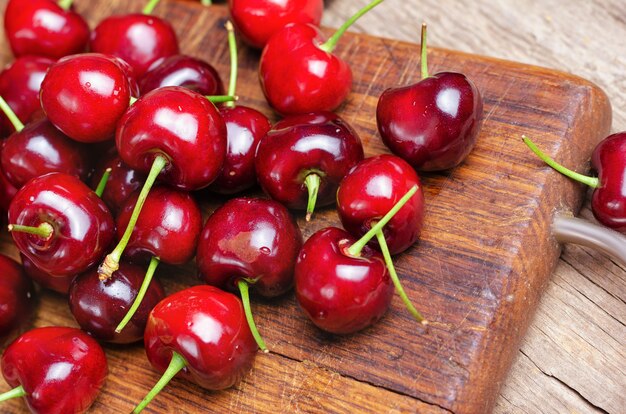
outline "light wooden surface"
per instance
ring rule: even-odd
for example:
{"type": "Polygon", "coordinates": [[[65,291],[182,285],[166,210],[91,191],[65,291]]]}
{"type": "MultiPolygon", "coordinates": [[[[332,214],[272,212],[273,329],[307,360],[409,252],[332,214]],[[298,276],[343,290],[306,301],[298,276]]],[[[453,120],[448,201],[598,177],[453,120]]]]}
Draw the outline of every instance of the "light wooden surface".
{"type": "MultiPolygon", "coordinates": [[[[623,413],[626,408],[626,303],[626,271],[623,267],[591,250],[574,246],[565,246],[561,259],[551,279],[496,404],[495,413],[623,413]]],[[[564,70],[591,80],[604,89],[613,104],[613,132],[626,130],[626,5],[623,0],[574,1],[558,0],[477,0],[469,3],[452,0],[390,0],[381,5],[358,23],[354,30],[382,36],[417,42],[420,22],[425,21],[429,24],[429,39],[430,45],[539,65],[564,70]]],[[[324,24],[334,27],[368,1],[364,0],[328,1],[324,24]]],[[[593,220],[588,201],[581,215],[593,220]]]]}

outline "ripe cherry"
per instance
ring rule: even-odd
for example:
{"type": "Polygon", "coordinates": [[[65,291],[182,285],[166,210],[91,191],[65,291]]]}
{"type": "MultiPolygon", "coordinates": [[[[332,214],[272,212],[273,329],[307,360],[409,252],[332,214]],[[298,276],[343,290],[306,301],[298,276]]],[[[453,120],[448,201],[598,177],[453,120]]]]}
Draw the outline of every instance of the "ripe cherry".
{"type": "Polygon", "coordinates": [[[196,259],[200,275],[206,283],[227,290],[239,289],[250,328],[259,346],[265,352],[267,349],[257,330],[250,310],[248,290],[249,285],[262,296],[271,298],[285,293],[293,285],[293,271],[297,255],[302,245],[302,234],[286,208],[277,202],[264,199],[238,198],[229,201],[214,212],[205,224],[200,240],[196,259]]]}
{"type": "Polygon", "coordinates": [[[10,391],[0,395],[0,402],[12,398],[23,397],[32,413],[85,413],[95,400],[105,380],[108,371],[105,353],[95,340],[79,329],[66,327],[45,327],[32,330],[22,335],[5,350],[1,362],[3,375],[8,384],[14,388],[10,391]]]}
{"type": "Polygon", "coordinates": [[[12,259],[0,253],[0,347],[4,347],[5,343],[13,338],[15,334],[19,332],[28,320],[33,311],[35,304],[34,288],[32,283],[25,275],[21,266],[12,259]]]}
{"type": "Polygon", "coordinates": [[[20,255],[25,274],[31,279],[44,288],[54,291],[63,295],[67,295],[69,291],[70,285],[76,275],[72,274],[64,276],[58,276],[52,275],[36,267],[30,259],[21,252],[20,255]]]}
{"type": "Polygon", "coordinates": [[[59,129],[74,140],[91,143],[112,139],[118,122],[128,108],[131,100],[131,91],[127,73],[117,59],[100,54],[91,53],[76,55],[61,59],[56,64],[52,65],[43,81],[41,89],[41,104],[49,120],[59,129]]]}
{"type": "Polygon", "coordinates": [[[149,313],[153,307],[165,297],[164,291],[158,281],[153,281],[147,288],[144,299],[125,329],[119,333],[114,330],[131,307],[143,281],[145,271],[140,267],[123,262],[111,278],[104,281],[100,281],[94,269],[77,276],[72,283],[69,293],[69,303],[71,312],[81,328],[97,340],[113,343],[126,344],[136,342],[142,339],[149,313]]]}
{"type": "Polygon", "coordinates": [[[384,143],[394,153],[407,161],[418,171],[439,171],[452,168],[460,164],[472,150],[478,135],[483,112],[483,101],[480,93],[472,81],[463,74],[450,72],[442,72],[429,77],[427,68],[426,25],[422,29],[422,55],[421,59],[422,71],[422,80],[416,84],[394,89],[389,89],[382,94],[379,100],[376,113],[378,128],[384,143]]]}
{"type": "Polygon", "coordinates": [[[277,123],[261,141],[257,150],[255,163],[258,181],[265,192],[271,197],[292,209],[306,209],[308,221],[316,205],[325,206],[334,203],[339,183],[350,169],[363,159],[363,147],[357,134],[348,124],[335,114],[326,112],[288,117],[277,123]]]}
{"type": "Polygon", "coordinates": [[[382,255],[366,245],[376,235],[393,216],[418,190],[416,185],[367,233],[357,241],[348,233],[343,230],[333,227],[325,228],[315,233],[306,241],[299,254],[295,269],[295,285],[296,297],[301,307],[316,326],[328,332],[338,334],[347,334],[355,332],[373,324],[381,318],[389,307],[393,293],[393,286],[382,255]]]}
{"type": "Polygon", "coordinates": [[[341,105],[348,95],[352,86],[352,73],[349,64],[332,53],[341,37],[350,26],[364,14],[384,0],[375,0],[351,17],[328,41],[324,42],[323,36],[316,26],[308,24],[294,24],[286,26],[272,37],[264,48],[261,58],[259,72],[263,92],[270,105],[279,113],[285,115],[324,111],[333,111],[341,105]]]}
{"type": "Polygon", "coordinates": [[[89,37],[89,27],[82,17],[71,9],[72,0],[62,0],[58,1],[46,0],[9,0],[4,17],[4,25],[9,44],[15,56],[32,55],[59,58],[84,51],[89,37]]]}
{"type": "Polygon", "coordinates": [[[230,14],[234,24],[244,41],[257,48],[262,49],[273,35],[291,23],[308,24],[319,26],[324,8],[324,0],[288,0],[284,1],[266,0],[228,0],[230,14]]]}
{"type": "Polygon", "coordinates": [[[196,58],[184,55],[173,55],[161,59],[153,63],[149,70],[143,76],[140,83],[141,94],[145,94],[151,91],[162,87],[171,86],[181,86],[197,92],[202,95],[223,95],[224,89],[221,78],[215,68],[206,62],[196,58]]]}
{"type": "Polygon", "coordinates": [[[143,10],[141,14],[132,14],[108,17],[99,23],[92,33],[89,44],[91,51],[116,56],[130,64],[134,69],[136,76],[141,78],[154,62],[161,58],[177,54],[179,50],[177,37],[171,25],[166,21],[151,14],[159,0],[150,0],[143,10]]]}
{"type": "Polygon", "coordinates": [[[145,180],[145,175],[141,174],[135,170],[127,166],[121,159],[116,151],[111,151],[94,171],[90,183],[90,187],[95,190],[100,182],[102,175],[106,169],[111,169],[110,177],[107,182],[106,187],[102,194],[102,199],[109,208],[115,217],[116,217],[130,195],[141,188],[145,180]]]}
{"type": "Polygon", "coordinates": [[[622,132],[611,135],[600,142],[595,148],[591,159],[593,168],[597,171],[599,177],[591,177],[576,173],[562,166],[538,149],[530,139],[523,137],[524,142],[546,163],[559,172],[570,178],[594,188],[591,205],[592,211],[595,217],[600,223],[617,231],[626,234],[626,132],[622,132]]]}
{"type": "Polygon", "coordinates": [[[241,301],[235,296],[210,286],[196,286],[179,292],[166,298],[155,307],[150,314],[144,337],[146,353],[151,364],[164,374],[159,381],[133,412],[139,414],[149,403],[167,384],[177,374],[209,390],[219,390],[229,388],[239,381],[251,367],[256,354],[257,346],[247,324],[241,301]]]}

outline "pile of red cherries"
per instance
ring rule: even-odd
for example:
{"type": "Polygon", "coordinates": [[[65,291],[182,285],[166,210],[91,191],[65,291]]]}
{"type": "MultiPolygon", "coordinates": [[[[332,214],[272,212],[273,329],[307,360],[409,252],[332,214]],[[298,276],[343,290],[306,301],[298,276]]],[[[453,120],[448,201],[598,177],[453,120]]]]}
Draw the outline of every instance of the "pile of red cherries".
{"type": "Polygon", "coordinates": [[[385,91],[380,98],[376,114],[381,138],[395,155],[385,154],[365,159],[362,143],[355,130],[335,113],[351,91],[352,75],[349,64],[333,53],[344,32],[362,15],[383,1],[374,0],[326,40],[318,28],[323,10],[323,0],[228,1],[233,24],[227,24],[232,66],[227,90],[214,67],[201,60],[180,54],[176,34],[169,23],[151,13],[159,0],[149,0],[142,13],[106,17],[92,32],[69,0],[9,0],[5,13],[5,33],[16,60],[0,73],[0,133],[3,137],[0,165],[0,200],[23,265],[0,255],[0,336],[6,343],[25,323],[34,305],[33,281],[68,296],[70,309],[82,330],[65,327],[38,328],[23,334],[5,349],[1,363],[3,376],[14,389],[0,396],[0,401],[22,396],[33,413],[82,413],[94,402],[107,374],[107,361],[98,341],[125,344],[144,340],[148,360],[164,376],[133,411],[140,412],[176,374],[212,391],[232,387],[249,369],[258,350],[267,350],[250,311],[249,291],[270,298],[286,294],[293,286],[300,308],[318,328],[334,334],[352,334],[377,322],[389,307],[395,289],[418,322],[427,323],[403,290],[391,260],[418,240],[424,217],[424,199],[417,171],[440,171],[457,167],[471,151],[479,131],[483,105],[479,91],[463,73],[427,74],[425,32],[422,28],[422,82],[385,91]],[[270,106],[284,118],[273,125],[260,111],[236,103],[237,57],[235,29],[250,46],[263,49],[259,66],[260,83],[270,106]],[[202,284],[167,296],[155,275],[160,262],[179,266],[195,258],[202,284]],[[323,228],[305,241],[292,213],[302,209],[310,221],[315,208],[335,204],[344,228],[323,228]],[[217,209],[205,223],[193,192],[203,190],[234,197],[217,209]],[[268,198],[234,196],[259,184],[268,198]]]}

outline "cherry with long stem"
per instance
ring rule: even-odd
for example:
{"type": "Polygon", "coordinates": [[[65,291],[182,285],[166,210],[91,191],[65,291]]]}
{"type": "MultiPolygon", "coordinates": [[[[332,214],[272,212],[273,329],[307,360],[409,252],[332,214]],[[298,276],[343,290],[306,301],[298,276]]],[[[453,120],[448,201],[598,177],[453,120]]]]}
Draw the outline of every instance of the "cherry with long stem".
{"type": "Polygon", "coordinates": [[[155,272],[161,260],[157,257],[152,257],[143,281],[135,299],[133,303],[124,317],[115,330],[116,333],[120,333],[124,328],[128,324],[139,308],[147,292],[155,272]]]}
{"type": "Polygon", "coordinates": [[[264,341],[259,333],[253,318],[252,311],[250,306],[249,291],[249,285],[250,281],[243,279],[237,282],[237,285],[240,292],[243,306],[246,318],[252,334],[256,342],[259,347],[264,353],[268,353],[269,351],[264,341]]]}

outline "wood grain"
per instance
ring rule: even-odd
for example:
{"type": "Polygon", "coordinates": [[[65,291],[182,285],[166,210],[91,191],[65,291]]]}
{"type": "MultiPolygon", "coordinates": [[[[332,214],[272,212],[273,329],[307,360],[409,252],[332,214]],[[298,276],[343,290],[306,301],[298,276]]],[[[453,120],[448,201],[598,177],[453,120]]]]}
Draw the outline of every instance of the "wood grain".
{"type": "MultiPolygon", "coordinates": [[[[210,400],[225,398],[225,404],[211,407],[222,412],[230,408],[268,412],[279,406],[291,411],[336,411],[340,405],[361,411],[446,409],[461,412],[484,412],[493,405],[497,390],[513,355],[558,255],[558,247],[546,234],[555,207],[575,212],[580,201],[581,189],[536,163],[518,139],[521,132],[532,134],[540,144],[563,162],[583,170],[590,148],[609,128],[608,108],[604,95],[580,79],[547,70],[439,50],[431,50],[431,70],[450,69],[464,71],[474,79],[485,94],[487,116],[476,150],[464,165],[445,176],[426,176],[428,217],[423,238],[411,253],[398,258],[398,266],[410,295],[427,306],[425,313],[434,323],[429,332],[418,331],[397,299],[383,323],[359,335],[343,339],[325,336],[309,327],[289,296],[276,305],[256,302],[258,322],[276,354],[269,358],[259,355],[254,371],[242,386],[224,393],[210,394],[210,400]],[[351,393],[320,391],[303,394],[300,379],[289,381],[291,370],[313,369],[316,379],[334,379],[339,386],[365,396],[362,400],[352,398],[351,393]],[[247,384],[255,384],[270,383],[268,400],[255,401],[247,384]],[[287,406],[282,396],[292,394],[311,403],[307,405],[287,406]],[[394,398],[377,398],[385,388],[394,398]],[[397,398],[410,403],[403,407],[397,398]]],[[[384,151],[376,135],[373,115],[377,97],[389,84],[413,82],[418,79],[416,46],[350,35],[339,50],[354,66],[356,89],[341,114],[357,128],[370,154],[384,151]]],[[[213,14],[196,6],[167,3],[158,13],[171,16],[183,40],[183,50],[209,59],[221,73],[227,74],[227,54],[218,8],[213,14]]],[[[130,353],[109,348],[112,372],[120,375],[108,382],[107,389],[95,408],[97,412],[123,402],[126,410],[141,397],[155,377],[137,349],[130,353]]],[[[198,407],[207,401],[204,391],[180,381],[151,408],[157,412],[172,412],[175,407],[198,407]]],[[[245,53],[240,94],[244,103],[264,108],[254,73],[256,53],[245,53]]],[[[37,324],[66,323],[71,320],[62,299],[47,294],[37,324]]],[[[87,13],[92,18],[125,8],[117,0],[108,5],[91,6],[87,13]]],[[[328,210],[304,230],[307,235],[327,224],[337,222],[334,212],[328,210]]],[[[167,283],[170,289],[181,286],[171,275],[167,283]]]]}

